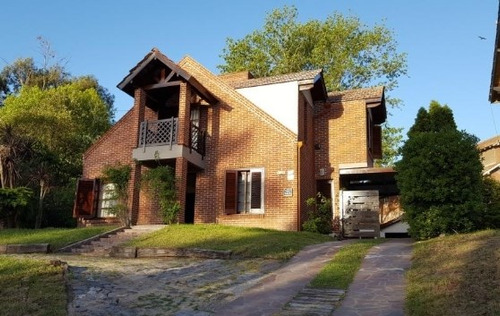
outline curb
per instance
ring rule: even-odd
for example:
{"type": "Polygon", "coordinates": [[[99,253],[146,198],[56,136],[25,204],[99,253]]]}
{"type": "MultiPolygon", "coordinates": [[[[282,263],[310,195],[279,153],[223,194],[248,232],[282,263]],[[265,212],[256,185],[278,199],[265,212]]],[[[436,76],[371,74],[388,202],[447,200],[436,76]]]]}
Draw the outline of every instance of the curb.
{"type": "Polygon", "coordinates": [[[230,259],[232,255],[232,251],[230,250],[223,251],[193,248],[178,249],[172,248],[147,248],[127,247],[113,246],[110,255],[111,257],[126,258],[150,258],[173,257],[187,257],[192,258],[215,259],[230,259]]]}
{"type": "Polygon", "coordinates": [[[50,245],[47,243],[40,243],[36,244],[12,244],[0,245],[0,254],[19,254],[40,253],[48,253],[50,250],[50,245]]]}

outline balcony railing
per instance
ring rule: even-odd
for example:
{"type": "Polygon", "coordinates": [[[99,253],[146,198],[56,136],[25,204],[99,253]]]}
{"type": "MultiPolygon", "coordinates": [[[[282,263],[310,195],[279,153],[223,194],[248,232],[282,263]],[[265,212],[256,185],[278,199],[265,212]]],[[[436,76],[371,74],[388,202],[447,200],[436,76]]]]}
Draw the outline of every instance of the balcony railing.
{"type": "MultiPolygon", "coordinates": [[[[142,122],[140,128],[139,143],[139,147],[158,146],[170,146],[177,145],[178,125],[178,118],[173,117],[169,119],[149,121],[142,122]]],[[[198,127],[194,125],[191,125],[189,143],[189,147],[204,156],[205,154],[205,143],[206,133],[198,127]]]]}

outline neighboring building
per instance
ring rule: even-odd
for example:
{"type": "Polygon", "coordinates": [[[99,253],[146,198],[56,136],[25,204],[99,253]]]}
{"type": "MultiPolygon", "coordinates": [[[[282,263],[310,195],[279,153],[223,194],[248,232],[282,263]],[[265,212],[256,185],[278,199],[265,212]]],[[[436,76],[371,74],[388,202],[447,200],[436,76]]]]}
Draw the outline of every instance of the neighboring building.
{"type": "Polygon", "coordinates": [[[483,168],[483,175],[487,176],[491,176],[494,180],[500,181],[500,136],[496,136],[489,139],[483,141],[478,144],[478,148],[480,152],[482,160],[483,168]]]}
{"type": "Polygon", "coordinates": [[[500,23],[499,25],[500,19],[500,4],[499,9],[497,22],[495,43],[493,55],[493,62],[489,97],[489,101],[492,103],[496,103],[500,102],[500,23]]]}
{"type": "Polygon", "coordinates": [[[321,69],[255,79],[247,72],[216,76],[190,57],[186,57],[176,64],[154,48],[130,72],[118,85],[120,89],[134,98],[134,106],[84,154],[82,178],[79,182],[74,212],[81,225],[111,221],[108,211],[110,191],[114,187],[101,181],[103,167],[117,163],[132,165],[129,207],[133,224],[162,223],[155,204],[139,187],[141,175],[145,170],[161,165],[168,165],[174,168],[178,183],[178,198],[181,205],[179,221],[186,223],[215,223],[299,231],[307,215],[306,199],[315,196],[318,191],[334,198],[334,214],[337,224],[342,216],[341,200],[344,190],[376,190],[382,198],[397,195],[392,169],[373,169],[374,159],[381,157],[381,125],[386,119],[384,91],[382,87],[327,94],[321,69]]]}

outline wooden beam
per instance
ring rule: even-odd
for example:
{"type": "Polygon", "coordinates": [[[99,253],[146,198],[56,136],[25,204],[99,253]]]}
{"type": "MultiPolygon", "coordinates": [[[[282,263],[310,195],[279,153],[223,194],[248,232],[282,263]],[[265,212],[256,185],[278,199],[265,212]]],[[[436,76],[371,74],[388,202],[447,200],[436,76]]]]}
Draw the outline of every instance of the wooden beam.
{"type": "Polygon", "coordinates": [[[172,86],[176,86],[180,85],[181,81],[172,81],[170,82],[162,82],[154,84],[151,84],[143,87],[144,90],[151,90],[155,89],[168,87],[172,86]]]}
{"type": "Polygon", "coordinates": [[[170,80],[174,75],[175,73],[172,69],[171,71],[167,77],[166,77],[164,81],[166,82],[170,81],[170,80]]]}

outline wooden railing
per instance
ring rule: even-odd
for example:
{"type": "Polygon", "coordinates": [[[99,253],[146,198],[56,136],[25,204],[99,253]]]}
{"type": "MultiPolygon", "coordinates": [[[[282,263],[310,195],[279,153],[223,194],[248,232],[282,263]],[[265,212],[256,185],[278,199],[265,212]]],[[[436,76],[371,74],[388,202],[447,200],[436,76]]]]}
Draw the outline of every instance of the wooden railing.
{"type": "MultiPolygon", "coordinates": [[[[156,146],[164,146],[166,145],[171,146],[177,144],[178,123],[178,118],[173,117],[168,119],[149,121],[142,122],[140,128],[139,143],[139,147],[156,146]]],[[[189,143],[189,147],[204,156],[205,154],[205,146],[206,132],[193,124],[191,124],[189,143]]]]}
{"type": "Polygon", "coordinates": [[[139,143],[139,147],[153,146],[168,145],[173,146],[171,145],[177,144],[177,140],[178,118],[173,117],[169,119],[158,120],[152,121],[146,121],[142,122],[140,128],[139,143]]]}

